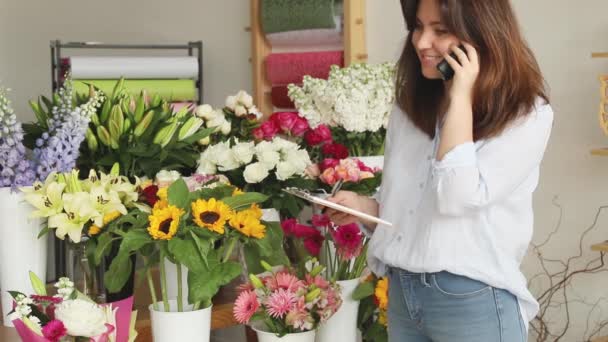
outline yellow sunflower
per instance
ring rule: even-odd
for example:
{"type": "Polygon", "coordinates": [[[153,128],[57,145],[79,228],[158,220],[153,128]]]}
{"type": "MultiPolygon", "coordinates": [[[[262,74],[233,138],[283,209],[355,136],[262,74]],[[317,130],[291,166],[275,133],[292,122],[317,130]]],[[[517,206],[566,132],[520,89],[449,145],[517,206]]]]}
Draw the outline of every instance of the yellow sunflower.
{"type": "Polygon", "coordinates": [[[149,222],[148,233],[156,240],[169,240],[176,234],[181,216],[185,212],[181,209],[171,205],[170,205],[164,208],[156,208],[152,211],[152,215],[149,216],[149,222]]]}
{"type": "Polygon", "coordinates": [[[248,211],[255,217],[259,220],[262,218],[263,214],[262,210],[259,206],[259,205],[255,203],[253,204],[252,204],[248,211]]]}
{"type": "Polygon", "coordinates": [[[374,293],[375,296],[378,302],[378,306],[381,310],[385,310],[387,308],[388,302],[388,280],[386,277],[382,277],[384,278],[379,279],[376,286],[374,293]]]}
{"type": "Polygon", "coordinates": [[[106,225],[122,215],[119,211],[112,211],[112,212],[105,214],[103,218],[103,225],[100,227],[94,224],[90,226],[89,230],[88,231],[89,236],[93,236],[98,234],[101,232],[102,228],[106,226],[106,225]]]}
{"type": "Polygon", "coordinates": [[[387,312],[386,310],[382,309],[381,309],[378,316],[378,321],[381,325],[386,326],[388,325],[387,312]]]}
{"type": "Polygon", "coordinates": [[[232,195],[233,196],[244,194],[244,192],[240,189],[237,187],[235,187],[233,192],[232,195]]]}
{"type": "Polygon", "coordinates": [[[237,230],[244,235],[249,237],[253,237],[258,239],[262,239],[265,235],[265,231],[266,227],[261,223],[258,217],[256,217],[257,213],[250,209],[238,212],[231,218],[229,222],[230,226],[237,230]]]}
{"type": "Polygon", "coordinates": [[[224,234],[224,227],[226,223],[233,215],[232,209],[222,201],[218,201],[214,198],[212,198],[207,201],[202,199],[197,200],[191,204],[193,218],[195,223],[200,227],[209,229],[220,234],[224,234]]]}
{"type": "Polygon", "coordinates": [[[156,194],[160,201],[165,201],[165,203],[168,199],[168,189],[167,187],[163,187],[158,189],[156,194]]]}

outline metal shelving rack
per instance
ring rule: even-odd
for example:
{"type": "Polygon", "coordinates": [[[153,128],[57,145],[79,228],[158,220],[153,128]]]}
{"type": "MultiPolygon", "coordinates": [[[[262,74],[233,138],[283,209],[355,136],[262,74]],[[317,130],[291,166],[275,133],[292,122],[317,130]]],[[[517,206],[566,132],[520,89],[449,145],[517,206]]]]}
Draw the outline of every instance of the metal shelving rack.
{"type": "Polygon", "coordinates": [[[62,54],[64,49],[104,49],[127,50],[186,50],[189,56],[195,56],[195,51],[198,62],[198,78],[196,81],[196,86],[198,90],[198,96],[197,103],[202,105],[203,99],[203,45],[202,41],[193,41],[186,44],[108,44],[96,42],[69,42],[63,43],[59,40],[53,40],[50,44],[52,89],[54,93],[60,86],[59,81],[61,78],[61,64],[62,54]]]}

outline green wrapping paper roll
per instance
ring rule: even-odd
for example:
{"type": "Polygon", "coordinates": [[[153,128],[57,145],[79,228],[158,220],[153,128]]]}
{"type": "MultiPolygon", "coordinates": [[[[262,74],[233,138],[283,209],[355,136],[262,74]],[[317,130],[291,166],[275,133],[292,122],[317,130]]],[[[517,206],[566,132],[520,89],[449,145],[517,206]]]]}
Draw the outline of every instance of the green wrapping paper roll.
{"type": "Polygon", "coordinates": [[[334,17],[335,13],[334,0],[262,0],[260,12],[262,28],[266,34],[280,32],[310,29],[335,28],[335,24],[334,17]]]}
{"type": "MultiPolygon", "coordinates": [[[[124,84],[126,91],[130,94],[138,96],[144,88],[150,97],[156,94],[169,101],[194,101],[197,97],[196,85],[194,80],[184,79],[178,80],[126,80],[124,84]]],[[[73,89],[78,94],[89,94],[89,88],[87,84],[91,84],[101,90],[109,96],[111,95],[114,87],[118,80],[73,80],[73,89]]]]}

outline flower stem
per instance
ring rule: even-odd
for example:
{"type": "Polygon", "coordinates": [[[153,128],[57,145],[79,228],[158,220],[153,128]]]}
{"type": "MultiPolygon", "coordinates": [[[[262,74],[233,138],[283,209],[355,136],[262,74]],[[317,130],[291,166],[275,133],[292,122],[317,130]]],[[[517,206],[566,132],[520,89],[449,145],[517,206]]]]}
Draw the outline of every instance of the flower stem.
{"type": "Polygon", "coordinates": [[[161,291],[164,308],[165,313],[166,312],[170,312],[170,308],[167,297],[167,293],[166,274],[164,262],[165,260],[165,254],[161,247],[160,255],[160,259],[161,287],[161,291]]]}
{"type": "MultiPolygon", "coordinates": [[[[152,274],[151,270],[149,266],[147,266],[146,275],[151,296],[154,310],[158,311],[158,301],[156,296],[156,292],[152,276],[152,274]]],[[[144,257],[144,263],[147,264],[147,258],[144,257]]]]}
{"type": "Polygon", "coordinates": [[[177,299],[178,303],[177,304],[178,308],[178,312],[183,312],[183,304],[182,283],[182,270],[181,263],[177,262],[176,264],[177,274],[177,284],[178,288],[177,299]]]}
{"type": "Polygon", "coordinates": [[[229,244],[224,255],[222,262],[227,262],[230,257],[238,239],[237,237],[230,239],[229,244]]]}

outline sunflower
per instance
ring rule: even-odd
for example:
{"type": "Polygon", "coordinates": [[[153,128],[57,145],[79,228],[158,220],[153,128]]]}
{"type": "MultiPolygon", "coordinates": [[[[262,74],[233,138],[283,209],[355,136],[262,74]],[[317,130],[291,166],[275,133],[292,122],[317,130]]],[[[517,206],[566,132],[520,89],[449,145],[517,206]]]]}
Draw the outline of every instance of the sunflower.
{"type": "Polygon", "coordinates": [[[233,215],[232,209],[222,201],[218,201],[214,198],[207,200],[199,199],[191,204],[193,218],[195,223],[200,227],[209,229],[220,234],[224,234],[224,227],[226,223],[233,215]]]}
{"type": "Polygon", "coordinates": [[[168,189],[167,187],[163,187],[158,189],[156,194],[159,199],[159,200],[163,201],[167,201],[168,199],[168,189]]]}
{"type": "Polygon", "coordinates": [[[231,218],[229,222],[230,226],[237,230],[244,235],[249,237],[253,237],[258,239],[262,239],[265,235],[265,231],[266,227],[261,223],[255,211],[249,209],[238,212],[231,218]]]}
{"type": "Polygon", "coordinates": [[[245,193],[240,189],[237,187],[235,187],[233,192],[232,195],[233,196],[235,196],[240,195],[245,193]]]}
{"type": "Polygon", "coordinates": [[[263,215],[263,214],[262,210],[257,203],[253,203],[248,211],[255,217],[260,221],[263,215]]]}
{"type": "Polygon", "coordinates": [[[176,234],[180,220],[181,215],[183,215],[184,211],[177,207],[170,205],[164,208],[157,208],[153,209],[152,213],[149,217],[150,224],[148,228],[148,233],[156,240],[169,240],[176,234]]]}

